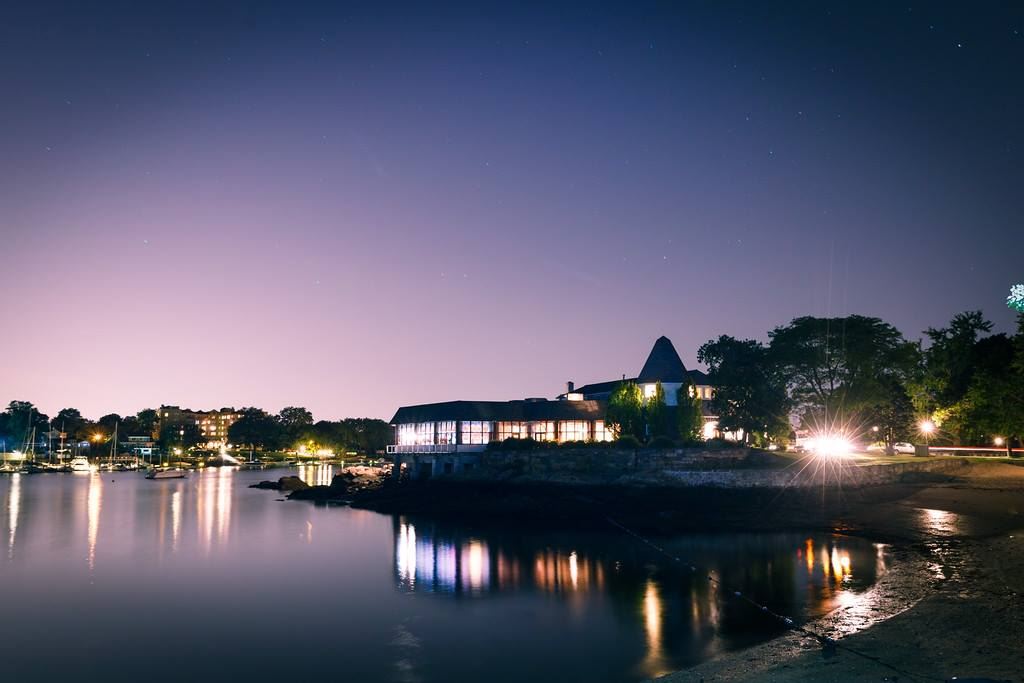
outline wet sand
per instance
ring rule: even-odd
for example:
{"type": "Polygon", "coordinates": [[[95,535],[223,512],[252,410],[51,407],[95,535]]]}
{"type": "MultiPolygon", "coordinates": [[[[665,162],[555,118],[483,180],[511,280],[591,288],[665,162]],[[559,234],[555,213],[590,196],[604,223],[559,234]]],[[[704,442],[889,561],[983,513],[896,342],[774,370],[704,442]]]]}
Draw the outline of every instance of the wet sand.
{"type": "Polygon", "coordinates": [[[839,641],[839,648],[826,652],[815,639],[793,633],[760,646],[705,662],[697,667],[658,679],[659,683],[767,681],[794,682],[845,681],[1024,681],[1024,467],[998,462],[973,464],[957,476],[845,492],[843,504],[829,509],[832,525],[847,532],[890,542],[893,568],[869,593],[808,626],[839,641]]]}

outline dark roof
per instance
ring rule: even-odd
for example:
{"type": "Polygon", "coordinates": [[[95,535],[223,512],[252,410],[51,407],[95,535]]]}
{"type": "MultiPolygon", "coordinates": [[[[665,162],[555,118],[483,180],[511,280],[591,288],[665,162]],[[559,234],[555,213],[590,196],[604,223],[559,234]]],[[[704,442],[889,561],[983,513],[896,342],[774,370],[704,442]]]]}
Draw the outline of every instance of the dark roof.
{"type": "Polygon", "coordinates": [[[451,420],[482,421],[582,420],[605,419],[606,402],[594,400],[572,401],[555,401],[541,400],[533,401],[515,400],[506,402],[494,401],[456,401],[400,407],[390,422],[391,425],[451,420]]]}
{"type": "Polygon", "coordinates": [[[710,385],[710,380],[708,375],[703,371],[695,369],[692,369],[688,371],[691,382],[695,385],[702,386],[706,386],[710,385]]]}
{"type": "Polygon", "coordinates": [[[592,396],[598,394],[609,394],[615,390],[621,383],[628,381],[635,381],[634,377],[629,379],[617,380],[595,383],[582,386],[574,389],[573,393],[580,393],[585,396],[592,396]]]}
{"type": "MultiPolygon", "coordinates": [[[[588,384],[580,387],[574,388],[573,393],[578,393],[583,394],[585,398],[607,398],[622,382],[638,382],[638,378],[628,378],[624,379],[588,384]]],[[[691,383],[700,386],[708,386],[710,383],[708,375],[702,371],[694,369],[687,371],[691,383]]],[[[559,396],[564,397],[565,393],[559,396]]]]}
{"type": "Polygon", "coordinates": [[[672,343],[667,337],[661,336],[656,341],[646,361],[637,378],[638,383],[647,383],[659,381],[664,382],[684,382],[687,378],[687,371],[672,343]]]}

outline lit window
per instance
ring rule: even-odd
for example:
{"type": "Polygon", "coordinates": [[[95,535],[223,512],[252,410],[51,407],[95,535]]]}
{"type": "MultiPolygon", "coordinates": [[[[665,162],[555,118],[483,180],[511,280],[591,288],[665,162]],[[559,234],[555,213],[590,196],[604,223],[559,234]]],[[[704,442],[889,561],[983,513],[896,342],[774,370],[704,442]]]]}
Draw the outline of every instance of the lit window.
{"type": "Polygon", "coordinates": [[[558,425],[558,441],[561,443],[572,441],[586,441],[589,437],[589,425],[588,421],[576,420],[567,420],[565,421],[560,421],[558,425]]]}
{"type": "Polygon", "coordinates": [[[613,441],[615,437],[614,431],[606,426],[605,420],[596,420],[594,424],[594,441],[613,441]]]}
{"type": "Polygon", "coordinates": [[[452,444],[456,443],[456,421],[441,421],[436,423],[436,444],[452,444]]]}
{"type": "Polygon", "coordinates": [[[530,437],[538,441],[554,441],[556,432],[555,429],[555,422],[551,421],[536,421],[530,423],[530,437]]]}
{"type": "Polygon", "coordinates": [[[490,442],[491,428],[491,423],[488,421],[463,421],[461,430],[462,442],[464,444],[475,445],[486,444],[490,442]]]}
{"type": "Polygon", "coordinates": [[[502,441],[509,438],[524,439],[529,437],[529,427],[527,422],[497,422],[497,440],[502,441]]]}
{"type": "Polygon", "coordinates": [[[654,397],[656,393],[657,388],[657,384],[643,384],[643,391],[644,399],[650,399],[654,397]]]}
{"type": "Polygon", "coordinates": [[[424,422],[422,423],[416,423],[402,424],[398,425],[398,430],[397,437],[399,445],[425,445],[434,443],[434,422],[424,422]]]}

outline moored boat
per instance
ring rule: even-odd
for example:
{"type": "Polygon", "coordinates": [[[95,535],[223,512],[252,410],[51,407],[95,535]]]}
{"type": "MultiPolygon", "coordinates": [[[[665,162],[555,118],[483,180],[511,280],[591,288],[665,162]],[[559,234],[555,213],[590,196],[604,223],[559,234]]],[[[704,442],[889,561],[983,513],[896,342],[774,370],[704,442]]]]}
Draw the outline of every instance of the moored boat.
{"type": "Polygon", "coordinates": [[[179,469],[153,469],[144,477],[147,479],[166,479],[185,478],[186,472],[179,469]]]}
{"type": "Polygon", "coordinates": [[[72,458],[68,466],[71,472],[91,472],[92,470],[91,466],[87,458],[83,456],[78,456],[73,458],[72,458]]]}

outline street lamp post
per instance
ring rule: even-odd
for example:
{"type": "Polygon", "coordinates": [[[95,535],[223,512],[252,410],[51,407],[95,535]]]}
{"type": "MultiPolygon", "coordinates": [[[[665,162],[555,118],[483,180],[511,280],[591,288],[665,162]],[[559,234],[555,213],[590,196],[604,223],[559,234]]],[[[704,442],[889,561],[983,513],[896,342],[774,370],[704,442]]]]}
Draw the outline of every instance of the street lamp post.
{"type": "Polygon", "coordinates": [[[929,456],[929,440],[931,435],[935,432],[936,428],[934,422],[929,419],[925,419],[920,422],[918,426],[920,432],[924,437],[926,443],[915,446],[915,456],[929,456]]]}

